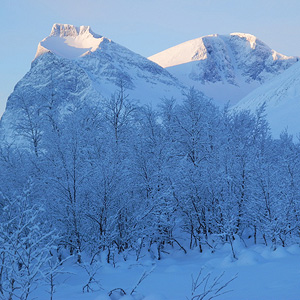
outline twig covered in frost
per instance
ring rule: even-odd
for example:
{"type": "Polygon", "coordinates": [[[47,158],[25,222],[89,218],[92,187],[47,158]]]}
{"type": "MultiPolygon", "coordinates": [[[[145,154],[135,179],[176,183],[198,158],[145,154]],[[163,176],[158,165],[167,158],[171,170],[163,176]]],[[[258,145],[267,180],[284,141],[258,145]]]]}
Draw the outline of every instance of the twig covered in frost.
{"type": "Polygon", "coordinates": [[[202,267],[195,279],[192,274],[192,280],[191,297],[186,299],[191,300],[210,300],[217,297],[225,294],[232,291],[233,290],[225,290],[230,283],[237,278],[237,274],[232,278],[224,283],[222,280],[225,273],[225,272],[221,273],[218,277],[212,278],[212,274],[210,273],[204,276],[202,276],[203,269],[202,267]]]}
{"type": "Polygon", "coordinates": [[[155,267],[154,267],[149,271],[144,271],[142,275],[135,286],[130,293],[131,296],[136,290],[141,283],[154,271],[155,267]]]}
{"type": "Polygon", "coordinates": [[[83,294],[86,290],[86,292],[94,292],[95,290],[93,286],[94,285],[95,285],[99,288],[102,289],[100,284],[98,280],[95,279],[95,277],[97,273],[100,268],[100,266],[98,262],[95,258],[96,257],[92,257],[92,261],[91,259],[90,263],[82,263],[78,265],[85,270],[88,276],[88,278],[87,282],[83,287],[83,294]]]}
{"type": "Polygon", "coordinates": [[[149,271],[144,271],[143,273],[134,287],[131,291],[129,294],[129,292],[127,293],[124,289],[120,288],[115,288],[110,291],[109,290],[108,296],[110,296],[110,297],[116,292],[118,292],[120,296],[131,295],[132,295],[137,292],[136,291],[140,284],[154,271],[155,267],[154,267],[149,271]]]}

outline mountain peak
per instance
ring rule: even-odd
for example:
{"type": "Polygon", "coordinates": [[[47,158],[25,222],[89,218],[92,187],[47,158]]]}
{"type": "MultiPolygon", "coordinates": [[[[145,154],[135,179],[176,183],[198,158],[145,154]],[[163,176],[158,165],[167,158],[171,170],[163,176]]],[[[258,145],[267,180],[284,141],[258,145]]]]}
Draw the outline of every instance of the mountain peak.
{"type": "Polygon", "coordinates": [[[94,37],[95,38],[101,38],[101,36],[96,34],[92,31],[90,26],[83,26],[77,27],[73,25],[67,24],[61,24],[55,23],[52,28],[50,35],[51,36],[67,37],[70,36],[74,37],[82,35],[90,35],[94,37]]]}
{"type": "Polygon", "coordinates": [[[235,33],[230,33],[230,36],[236,36],[242,38],[246,38],[247,40],[251,40],[251,39],[255,40],[258,38],[252,34],[239,32],[233,32],[235,33]]]}
{"type": "Polygon", "coordinates": [[[268,47],[268,46],[261,42],[257,37],[253,35],[248,33],[235,32],[230,34],[230,37],[237,37],[235,38],[246,40],[250,45],[251,49],[255,49],[256,45],[257,41],[258,42],[265,45],[264,46],[268,47]]]}
{"type": "Polygon", "coordinates": [[[62,57],[70,59],[75,59],[83,56],[90,52],[94,52],[98,49],[100,44],[104,38],[101,36],[96,34],[92,31],[90,26],[83,26],[77,27],[73,25],[65,24],[57,24],[57,23],[53,25],[50,35],[44,39],[39,43],[35,59],[45,53],[50,52],[62,57]]]}
{"type": "Polygon", "coordinates": [[[272,51],[268,46],[261,41],[255,36],[251,34],[245,33],[235,32],[228,35],[224,35],[214,34],[204,36],[191,40],[185,42],[165,50],[161,52],[151,56],[147,58],[153,61],[165,68],[174,66],[195,61],[206,60],[212,51],[217,51],[221,53],[228,50],[228,48],[238,48],[237,51],[244,51],[248,52],[255,49],[258,45],[268,51],[272,51]]]}

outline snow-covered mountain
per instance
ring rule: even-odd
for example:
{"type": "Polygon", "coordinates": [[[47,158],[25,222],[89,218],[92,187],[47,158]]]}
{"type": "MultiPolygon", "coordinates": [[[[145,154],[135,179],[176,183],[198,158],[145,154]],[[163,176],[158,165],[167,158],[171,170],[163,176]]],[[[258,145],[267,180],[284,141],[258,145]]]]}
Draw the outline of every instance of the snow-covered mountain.
{"type": "Polygon", "coordinates": [[[296,111],[298,89],[297,85],[300,68],[297,57],[288,57],[276,52],[254,36],[249,34],[235,33],[228,35],[210,35],[183,43],[152,56],[147,59],[110,40],[93,32],[89,26],[76,27],[72,25],[60,24],[54,24],[49,36],[40,42],[30,70],[18,83],[7,101],[7,107],[0,124],[3,133],[7,136],[13,136],[17,124],[21,122],[24,115],[24,108],[37,112],[50,105],[61,115],[71,109],[74,104],[79,102],[97,106],[104,98],[110,98],[113,93],[119,89],[121,83],[126,89],[126,93],[133,100],[143,103],[157,104],[162,97],[172,97],[180,99],[187,86],[194,86],[216,100],[221,105],[231,101],[232,106],[249,94],[237,107],[237,109],[248,108],[254,110],[265,101],[268,102],[267,113],[272,128],[276,134],[288,125],[291,133],[298,132],[296,111]],[[284,119],[278,123],[279,116],[284,119]],[[251,92],[262,85],[256,92],[251,92]]]}
{"type": "Polygon", "coordinates": [[[233,33],[229,35],[220,35],[216,34],[202,37],[183,43],[149,57],[149,59],[163,67],[187,85],[196,87],[212,98],[221,105],[229,101],[233,105],[253,90],[282,72],[298,61],[298,57],[292,57],[283,55],[273,50],[256,37],[250,34],[238,33],[233,33]]]}
{"type": "Polygon", "coordinates": [[[8,99],[6,110],[1,121],[1,126],[7,129],[13,124],[22,105],[35,105],[37,109],[48,102],[55,102],[55,106],[59,112],[65,111],[75,101],[82,101],[90,104],[97,103],[104,98],[110,98],[113,93],[118,90],[121,82],[130,98],[141,103],[147,103],[155,105],[163,97],[181,97],[184,87],[178,80],[162,67],[116,43],[105,37],[95,34],[89,26],[76,27],[72,25],[60,24],[54,24],[50,35],[39,43],[35,58],[32,63],[30,71],[17,83],[13,92],[8,99]]]}
{"type": "Polygon", "coordinates": [[[256,109],[265,103],[266,107],[266,116],[275,137],[278,137],[283,130],[287,129],[288,133],[295,135],[293,136],[299,135],[300,131],[300,61],[284,72],[255,90],[240,101],[233,109],[240,110],[246,109],[255,112],[256,109]]]}

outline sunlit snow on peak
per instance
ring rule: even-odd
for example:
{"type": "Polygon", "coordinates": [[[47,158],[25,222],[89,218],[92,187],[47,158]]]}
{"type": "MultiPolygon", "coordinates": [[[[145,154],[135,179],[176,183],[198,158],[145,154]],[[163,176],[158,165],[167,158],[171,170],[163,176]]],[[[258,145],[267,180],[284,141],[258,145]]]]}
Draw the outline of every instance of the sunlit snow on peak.
{"type": "Polygon", "coordinates": [[[257,37],[251,34],[236,32],[235,33],[231,33],[230,36],[237,36],[239,38],[243,38],[247,40],[250,44],[250,47],[253,49],[255,49],[255,46],[257,41],[257,37]]]}
{"type": "Polygon", "coordinates": [[[47,52],[51,52],[59,56],[70,59],[75,59],[79,57],[83,56],[88,53],[96,51],[104,38],[92,32],[90,26],[84,26],[76,27],[72,25],[64,24],[54,24],[51,31],[50,36],[42,40],[39,45],[37,51],[35,58],[47,52]]]}

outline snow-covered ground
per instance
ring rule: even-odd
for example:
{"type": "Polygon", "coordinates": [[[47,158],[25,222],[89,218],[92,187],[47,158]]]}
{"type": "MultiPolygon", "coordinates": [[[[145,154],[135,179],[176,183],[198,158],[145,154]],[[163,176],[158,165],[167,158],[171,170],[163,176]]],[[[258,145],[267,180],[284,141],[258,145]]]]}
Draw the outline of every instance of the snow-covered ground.
{"type": "MultiPolygon", "coordinates": [[[[242,241],[235,241],[234,246],[238,259],[233,259],[231,249],[228,243],[213,253],[207,249],[201,254],[196,250],[190,251],[186,254],[179,250],[173,255],[164,254],[163,259],[159,261],[144,257],[137,263],[134,257],[128,257],[127,262],[121,261],[114,266],[105,262],[105,257],[99,264],[99,268],[96,277],[100,284],[102,289],[88,293],[82,293],[83,286],[88,280],[86,271],[80,266],[71,267],[71,261],[69,266],[63,270],[71,273],[60,275],[57,279],[56,292],[53,300],[79,299],[94,300],[110,300],[114,299],[129,300],[178,300],[191,299],[191,292],[192,276],[196,277],[202,268],[202,278],[209,273],[212,273],[211,280],[225,272],[221,280],[223,284],[238,275],[225,289],[228,293],[221,295],[217,299],[256,300],[283,300],[294,300],[299,299],[300,283],[300,247],[296,245],[284,248],[280,247],[274,251],[264,245],[253,245],[246,248],[242,241]],[[137,287],[135,297],[127,295],[119,298],[116,294],[110,298],[107,293],[116,288],[121,288],[129,295],[144,272],[150,273],[144,281],[137,287]]],[[[38,291],[37,299],[50,299],[46,291],[48,287],[41,287],[38,291]]],[[[96,290],[98,285],[92,285],[96,290]]]]}

